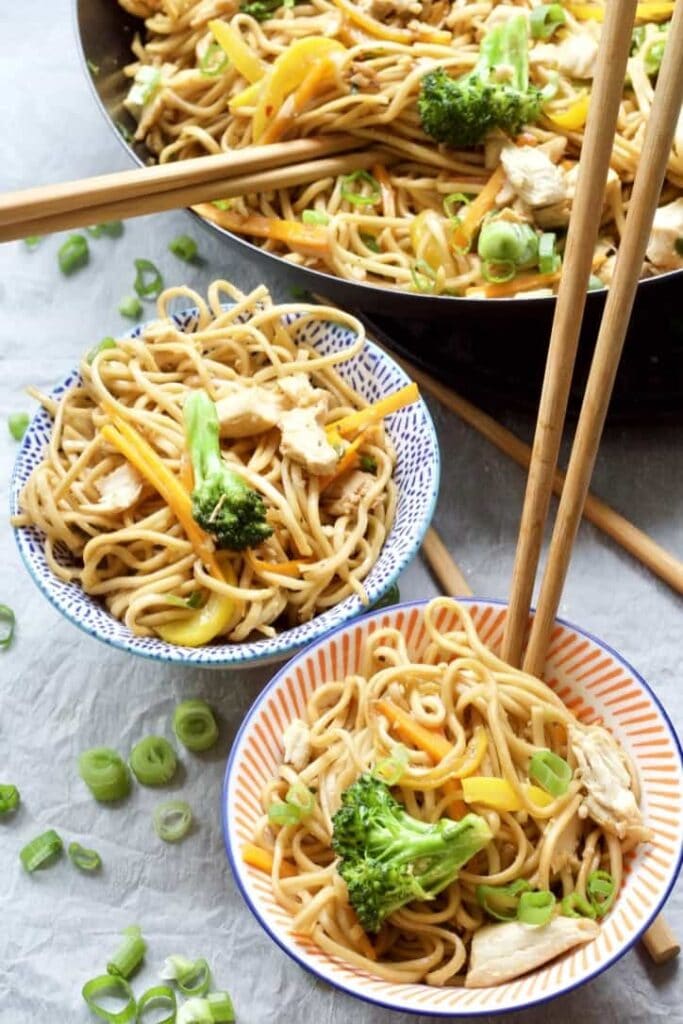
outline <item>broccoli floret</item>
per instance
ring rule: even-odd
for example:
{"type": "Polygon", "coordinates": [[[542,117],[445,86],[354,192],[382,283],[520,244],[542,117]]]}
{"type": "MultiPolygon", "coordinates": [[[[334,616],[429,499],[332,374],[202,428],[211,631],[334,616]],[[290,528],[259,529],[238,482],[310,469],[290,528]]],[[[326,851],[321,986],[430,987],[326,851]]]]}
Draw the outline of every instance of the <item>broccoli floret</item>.
{"type": "Polygon", "coordinates": [[[533,123],[540,116],[542,92],[529,83],[528,60],[528,32],[525,18],[520,15],[494,27],[481,42],[479,61],[472,72],[458,79],[451,78],[442,66],[430,71],[421,80],[418,108],[424,131],[437,141],[456,147],[468,147],[481,143],[490,131],[497,128],[515,136],[525,124],[533,123]]]}
{"type": "Polygon", "coordinates": [[[265,520],[266,509],[261,496],[249,487],[245,481],[226,464],[221,454],[219,442],[219,423],[215,404],[205,391],[194,391],[187,397],[184,407],[186,438],[194,473],[194,488],[191,496],[193,517],[199,526],[214,537],[218,547],[239,550],[257,545],[272,534],[272,530],[265,520]]]}
{"type": "Polygon", "coordinates": [[[435,823],[426,823],[412,817],[392,795],[387,786],[371,775],[365,773],[343,793],[341,807],[334,816],[332,846],[341,859],[337,869],[347,885],[350,900],[365,931],[376,932],[386,917],[411,900],[431,900],[457,877],[459,869],[491,840],[492,835],[486,821],[477,815],[469,814],[459,821],[442,819],[435,823]]]}

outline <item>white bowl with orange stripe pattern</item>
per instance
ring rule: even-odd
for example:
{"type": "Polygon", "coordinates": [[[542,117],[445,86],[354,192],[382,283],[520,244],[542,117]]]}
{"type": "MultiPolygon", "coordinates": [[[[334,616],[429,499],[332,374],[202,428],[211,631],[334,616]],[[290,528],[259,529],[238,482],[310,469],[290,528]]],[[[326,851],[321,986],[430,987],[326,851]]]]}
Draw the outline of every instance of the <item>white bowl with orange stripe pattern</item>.
{"type": "MultiPolygon", "coordinates": [[[[233,875],[250,909],[273,940],[300,965],[346,993],[387,1008],[440,1017],[477,1016],[520,1010],[559,996],[592,979],[618,960],[650,925],[665,902],[679,873],[683,852],[683,752],[669,717],[648,685],[628,663],[602,641],[559,619],[554,630],[544,677],[580,719],[588,724],[599,717],[630,755],[640,776],[644,817],[654,839],[627,856],[621,891],[596,940],[523,977],[489,989],[437,988],[419,984],[392,984],[323,953],[307,938],[290,933],[290,916],[274,901],[267,875],[241,862],[240,848],[253,838],[254,825],[263,813],[259,799],[262,786],[275,774],[283,755],[282,735],[289,721],[303,714],[308,697],[318,684],[359,670],[362,645],[369,634],[381,625],[402,630],[412,656],[418,656],[427,642],[421,616],[426,602],[420,601],[378,611],[337,629],[293,658],[270,682],[252,707],[236,737],[226,771],[222,800],[224,840],[233,875]]],[[[473,599],[466,601],[482,640],[495,651],[500,647],[506,610],[503,603],[473,599]]]]}

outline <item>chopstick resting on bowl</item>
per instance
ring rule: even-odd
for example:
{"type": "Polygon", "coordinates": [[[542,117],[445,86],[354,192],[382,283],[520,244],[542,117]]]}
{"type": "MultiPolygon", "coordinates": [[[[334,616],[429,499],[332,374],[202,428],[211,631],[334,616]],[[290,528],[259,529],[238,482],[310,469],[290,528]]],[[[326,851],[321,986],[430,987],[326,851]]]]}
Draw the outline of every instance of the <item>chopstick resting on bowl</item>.
{"type": "Polygon", "coordinates": [[[29,189],[0,195],[0,242],[120,219],[125,219],[217,200],[228,199],[250,192],[269,191],[313,182],[322,178],[368,168],[379,159],[386,159],[386,154],[377,148],[361,149],[364,141],[349,135],[331,135],[251,147],[226,153],[29,189]]]}

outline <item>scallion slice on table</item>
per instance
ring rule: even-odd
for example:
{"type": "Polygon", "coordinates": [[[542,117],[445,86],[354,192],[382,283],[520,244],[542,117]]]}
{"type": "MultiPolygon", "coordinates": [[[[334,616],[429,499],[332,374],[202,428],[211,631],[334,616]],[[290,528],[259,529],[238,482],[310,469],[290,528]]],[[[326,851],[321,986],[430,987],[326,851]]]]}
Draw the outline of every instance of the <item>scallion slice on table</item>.
{"type": "Polygon", "coordinates": [[[232,1002],[227,992],[214,992],[203,998],[193,998],[189,1000],[180,1008],[177,1018],[177,1024],[231,1024],[236,1020],[232,1002]]]}
{"type": "Polygon", "coordinates": [[[131,319],[139,319],[143,311],[142,304],[137,296],[130,295],[124,297],[121,301],[118,308],[120,314],[131,319]]]}
{"type": "Polygon", "coordinates": [[[8,417],[8,428],[11,435],[17,442],[22,440],[28,427],[30,419],[28,414],[24,412],[10,414],[8,417]]]}
{"type": "Polygon", "coordinates": [[[160,736],[149,736],[138,742],[132,749],[129,760],[130,766],[136,778],[142,785],[153,786],[160,786],[169,782],[175,773],[177,765],[177,760],[175,752],[168,740],[160,736]]]}
{"type": "Polygon", "coordinates": [[[177,1008],[176,998],[174,990],[169,985],[159,985],[148,989],[137,1001],[137,1016],[138,1024],[143,1024],[148,1011],[154,1010],[157,1014],[162,1009],[168,1009],[168,1015],[163,1017],[155,1015],[153,1024],[175,1024],[176,1020],[177,1008]]]}
{"type": "Polygon", "coordinates": [[[212,710],[206,702],[200,699],[192,699],[180,703],[175,709],[173,719],[173,729],[179,741],[188,749],[194,752],[205,751],[215,744],[218,738],[218,728],[212,710]]]}
{"type": "Polygon", "coordinates": [[[82,989],[82,996],[92,1013],[99,1018],[113,1024],[127,1024],[136,1019],[137,1013],[136,1002],[131,987],[124,978],[106,974],[94,978],[86,982],[82,989]],[[110,998],[114,997],[125,1001],[120,1010],[109,1010],[100,1005],[98,1000],[103,996],[110,998]]]}
{"type": "Polygon", "coordinates": [[[529,766],[529,778],[536,782],[552,796],[558,798],[566,793],[573,776],[572,768],[563,758],[549,750],[539,750],[532,756],[529,766]]]}
{"type": "Polygon", "coordinates": [[[27,248],[32,249],[36,248],[40,244],[43,239],[43,236],[34,235],[24,238],[24,243],[27,248]]]}
{"type": "Polygon", "coordinates": [[[68,237],[58,250],[58,261],[60,269],[64,275],[69,276],[89,263],[89,248],[87,240],[85,236],[80,234],[73,234],[68,237]]]}
{"type": "Polygon", "coordinates": [[[159,838],[166,842],[177,842],[184,838],[192,825],[192,812],[188,802],[177,800],[170,800],[157,805],[153,813],[153,824],[159,838]]]}
{"type": "Polygon", "coordinates": [[[522,892],[517,909],[517,919],[522,923],[539,926],[546,924],[552,916],[556,900],[554,894],[548,890],[522,892]]]}
{"type": "Polygon", "coordinates": [[[98,354],[99,354],[103,351],[117,347],[117,341],[112,337],[108,336],[103,339],[89,351],[86,357],[86,361],[90,366],[98,354]]]}
{"type": "Polygon", "coordinates": [[[171,241],[168,247],[170,252],[185,262],[191,262],[196,258],[198,251],[197,243],[189,236],[184,234],[178,236],[171,241]]]}
{"type": "Polygon", "coordinates": [[[49,830],[32,840],[20,850],[20,859],[25,870],[30,873],[40,868],[49,866],[61,853],[63,849],[62,840],[54,830],[49,830]]]}
{"type": "Polygon", "coordinates": [[[98,871],[101,866],[102,862],[99,854],[94,850],[86,848],[77,842],[73,842],[69,844],[67,851],[69,858],[76,868],[87,873],[98,871]]]}
{"type": "Polygon", "coordinates": [[[117,752],[113,749],[101,747],[91,749],[81,754],[79,758],[79,773],[97,801],[108,802],[121,799],[129,794],[130,788],[130,776],[125,764],[117,752]]]}
{"type": "Polygon", "coordinates": [[[88,227],[87,230],[92,237],[98,238],[104,235],[111,238],[118,238],[123,234],[124,228],[122,221],[118,220],[103,223],[88,227]]]}
{"type": "Polygon", "coordinates": [[[0,650],[7,649],[11,645],[14,635],[16,621],[14,612],[10,607],[4,604],[0,604],[0,650]]]}
{"type": "Polygon", "coordinates": [[[112,976],[128,979],[141,964],[145,954],[147,946],[139,927],[134,925],[123,930],[123,941],[107,965],[107,973],[112,976]]]}
{"type": "Polygon", "coordinates": [[[157,297],[163,289],[164,284],[162,275],[156,266],[152,261],[145,259],[137,259],[133,262],[137,272],[134,284],[135,291],[140,298],[147,298],[152,299],[157,297]]]}
{"type": "Polygon", "coordinates": [[[14,811],[20,802],[20,793],[16,786],[11,784],[0,784],[0,816],[14,811]]]}
{"type": "Polygon", "coordinates": [[[211,982],[211,973],[208,963],[203,957],[193,961],[180,955],[171,955],[166,959],[160,976],[166,980],[172,980],[176,982],[181,992],[187,997],[202,996],[207,993],[211,982]]]}

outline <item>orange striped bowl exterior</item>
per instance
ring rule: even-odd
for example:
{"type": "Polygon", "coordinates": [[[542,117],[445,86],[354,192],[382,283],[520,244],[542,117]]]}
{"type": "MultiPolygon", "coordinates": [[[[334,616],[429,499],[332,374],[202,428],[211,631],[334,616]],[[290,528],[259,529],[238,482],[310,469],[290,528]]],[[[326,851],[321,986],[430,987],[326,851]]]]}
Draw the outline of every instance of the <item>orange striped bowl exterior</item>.
{"type": "MultiPolygon", "coordinates": [[[[640,776],[644,815],[654,834],[653,841],[627,857],[623,888],[596,941],[522,978],[494,988],[474,990],[389,983],[323,953],[310,940],[290,934],[290,916],[276,904],[271,894],[268,876],[241,862],[240,847],[252,838],[254,824],[262,813],[259,797],[263,784],[274,775],[283,755],[282,734],[290,719],[301,716],[309,696],[318,683],[358,671],[363,642],[380,625],[402,629],[412,655],[418,658],[426,643],[422,612],[426,602],[415,602],[376,612],[344,626],[295,656],[270,682],[251,709],[235,741],[226,772],[222,801],[224,840],[234,876],[250,908],[272,939],[302,966],[347,993],[391,1009],[443,1017],[487,1015],[525,1008],[555,997],[590,980],[610,966],[631,947],[660,911],[679,873],[683,847],[683,770],[681,746],[663,707],[647,684],[626,661],[601,641],[565,622],[557,621],[546,665],[546,680],[581,720],[588,724],[600,718],[634,759],[640,776]]],[[[506,610],[503,604],[473,599],[467,602],[480,636],[494,651],[500,647],[506,610]]],[[[442,627],[450,626],[444,609],[442,627]]]]}

